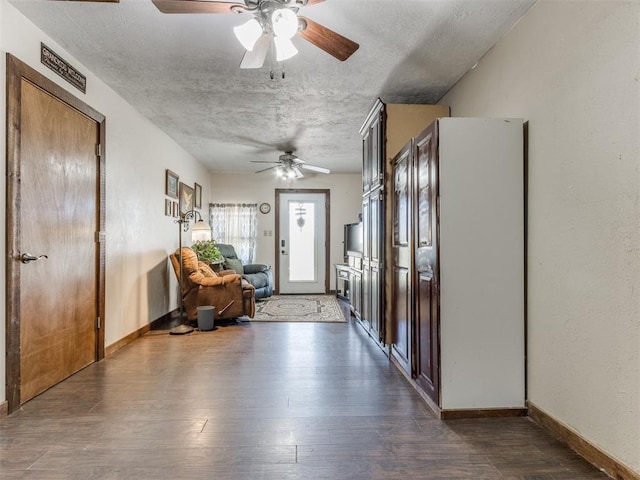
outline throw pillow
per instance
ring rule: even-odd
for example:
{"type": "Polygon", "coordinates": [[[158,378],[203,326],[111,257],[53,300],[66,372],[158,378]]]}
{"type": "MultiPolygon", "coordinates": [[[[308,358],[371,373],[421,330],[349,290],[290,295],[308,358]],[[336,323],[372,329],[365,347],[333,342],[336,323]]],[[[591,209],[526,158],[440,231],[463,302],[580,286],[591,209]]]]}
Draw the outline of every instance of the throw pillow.
{"type": "Polygon", "coordinates": [[[240,260],[238,259],[231,259],[225,258],[224,267],[226,269],[231,269],[235,271],[236,273],[241,275],[244,274],[244,269],[242,264],[240,260]]]}

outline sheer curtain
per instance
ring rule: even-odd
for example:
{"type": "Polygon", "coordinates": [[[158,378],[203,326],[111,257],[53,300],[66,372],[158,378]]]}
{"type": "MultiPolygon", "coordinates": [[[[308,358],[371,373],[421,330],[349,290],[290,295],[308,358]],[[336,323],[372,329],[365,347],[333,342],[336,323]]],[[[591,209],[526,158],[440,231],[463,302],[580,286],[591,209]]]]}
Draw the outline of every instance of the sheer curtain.
{"type": "Polygon", "coordinates": [[[242,260],[243,264],[249,264],[254,262],[257,233],[257,204],[218,204],[209,204],[209,223],[212,228],[212,239],[216,242],[233,245],[239,258],[242,260]]]}

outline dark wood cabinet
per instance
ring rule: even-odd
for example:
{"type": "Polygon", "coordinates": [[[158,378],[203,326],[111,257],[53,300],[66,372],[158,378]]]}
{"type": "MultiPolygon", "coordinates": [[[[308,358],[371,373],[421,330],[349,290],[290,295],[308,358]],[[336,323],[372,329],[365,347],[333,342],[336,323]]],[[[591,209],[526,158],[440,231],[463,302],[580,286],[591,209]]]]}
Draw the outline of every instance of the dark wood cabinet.
{"type": "Polygon", "coordinates": [[[350,289],[350,269],[348,265],[344,264],[335,264],[335,291],[337,297],[343,300],[350,301],[351,294],[350,289]]]}
{"type": "Polygon", "coordinates": [[[363,143],[363,174],[362,178],[363,192],[363,223],[364,245],[361,280],[362,284],[362,304],[360,319],[362,325],[376,342],[381,346],[390,344],[390,336],[395,334],[388,329],[390,288],[389,271],[385,260],[389,253],[390,239],[390,214],[386,206],[390,203],[389,192],[391,188],[392,159],[404,144],[421,131],[435,119],[449,114],[449,108],[444,106],[401,104],[387,104],[378,99],[372,108],[360,131],[363,143]]]}
{"type": "Polygon", "coordinates": [[[361,271],[355,270],[353,267],[350,271],[349,283],[351,287],[350,292],[350,301],[351,311],[354,316],[359,320],[361,314],[360,314],[362,307],[362,276],[361,271]]]}
{"type": "Polygon", "coordinates": [[[395,362],[432,399],[434,408],[445,416],[452,411],[459,416],[461,410],[476,412],[499,409],[521,411],[524,406],[524,267],[523,147],[522,120],[513,119],[442,118],[438,120],[408,142],[392,162],[390,274],[392,296],[390,307],[391,355],[395,362]]]}
{"type": "Polygon", "coordinates": [[[361,313],[363,304],[362,299],[362,258],[358,255],[350,253],[347,257],[348,264],[335,264],[336,276],[336,284],[335,289],[337,297],[348,302],[352,315],[359,319],[361,318],[361,313]]]}
{"type": "Polygon", "coordinates": [[[392,276],[392,327],[391,355],[408,375],[412,375],[413,332],[411,319],[412,287],[411,274],[413,270],[412,265],[410,234],[412,230],[410,222],[412,211],[410,201],[412,170],[410,162],[412,159],[410,142],[398,155],[394,161],[393,168],[392,216],[393,220],[391,240],[392,244],[392,255],[390,259],[392,276]]]}
{"type": "Polygon", "coordinates": [[[438,236],[433,234],[437,231],[438,223],[437,206],[438,166],[436,121],[412,142],[413,160],[414,164],[412,236],[414,252],[413,257],[416,295],[413,303],[415,315],[415,362],[413,372],[417,382],[424,392],[437,403],[438,399],[440,374],[439,363],[439,310],[438,236]]]}

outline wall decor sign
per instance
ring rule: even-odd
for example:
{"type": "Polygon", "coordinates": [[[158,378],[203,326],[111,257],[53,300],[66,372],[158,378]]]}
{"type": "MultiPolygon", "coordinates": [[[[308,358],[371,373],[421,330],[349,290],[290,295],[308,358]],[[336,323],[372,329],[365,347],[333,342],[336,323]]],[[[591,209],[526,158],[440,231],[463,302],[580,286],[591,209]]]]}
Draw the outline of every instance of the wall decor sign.
{"type": "Polygon", "coordinates": [[[86,77],[68,63],[43,43],[41,43],[41,63],[45,65],[83,93],[86,93],[86,77]]]}
{"type": "Polygon", "coordinates": [[[194,188],[181,182],[180,181],[179,188],[179,210],[180,214],[185,214],[194,208],[194,188]]]}
{"type": "Polygon", "coordinates": [[[194,187],[194,197],[195,195],[194,206],[195,208],[200,209],[202,206],[202,186],[195,182],[194,187]]]}
{"type": "Polygon", "coordinates": [[[165,184],[165,195],[178,199],[178,190],[179,176],[175,173],[168,169],[166,169],[165,184]]]}

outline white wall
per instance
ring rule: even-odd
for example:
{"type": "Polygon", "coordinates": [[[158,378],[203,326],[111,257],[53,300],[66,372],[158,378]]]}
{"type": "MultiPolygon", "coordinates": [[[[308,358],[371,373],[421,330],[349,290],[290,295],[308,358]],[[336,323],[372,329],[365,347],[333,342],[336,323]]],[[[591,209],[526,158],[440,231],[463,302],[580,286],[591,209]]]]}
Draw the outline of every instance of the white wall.
{"type": "Polygon", "coordinates": [[[256,251],[256,262],[272,265],[275,271],[276,258],[275,251],[275,189],[295,188],[300,189],[329,189],[331,206],[330,211],[330,259],[331,289],[335,289],[335,274],[333,263],[343,263],[343,224],[357,222],[362,209],[362,193],[361,174],[336,174],[308,176],[291,182],[283,181],[268,173],[257,174],[245,173],[212,173],[211,178],[212,191],[210,198],[213,203],[269,203],[272,207],[271,212],[265,215],[258,212],[258,235],[256,251]],[[273,236],[264,236],[265,230],[273,232],[273,236]]]}
{"type": "Polygon", "coordinates": [[[450,105],[454,116],[522,117],[529,121],[528,322],[528,398],[533,404],[640,473],[640,49],[640,3],[636,1],[542,1],[538,2],[520,22],[440,103],[450,105]]]}
{"type": "MultiPolygon", "coordinates": [[[[6,91],[5,53],[10,53],[40,72],[106,116],[106,211],[106,290],[105,347],[177,307],[177,282],[168,262],[168,254],[178,246],[178,228],[172,218],[164,216],[164,191],[165,169],[169,168],[180,175],[182,181],[192,184],[196,181],[203,186],[203,204],[207,205],[209,190],[209,174],[207,170],[97,78],[86,68],[24,17],[5,0],[0,0],[0,51],[3,57],[0,63],[0,91],[6,91]],[[40,63],[40,41],[44,42],[87,76],[87,94],[82,94],[40,63]]],[[[5,296],[0,294],[0,404],[5,398],[5,296]]],[[[5,252],[5,182],[0,183],[0,249],[5,252]]],[[[0,98],[0,151],[5,152],[6,128],[5,121],[6,100],[4,93],[0,98]]],[[[0,290],[5,291],[4,264],[0,269],[0,290]]],[[[4,160],[0,165],[0,171],[5,178],[6,166],[4,160]]]]}

